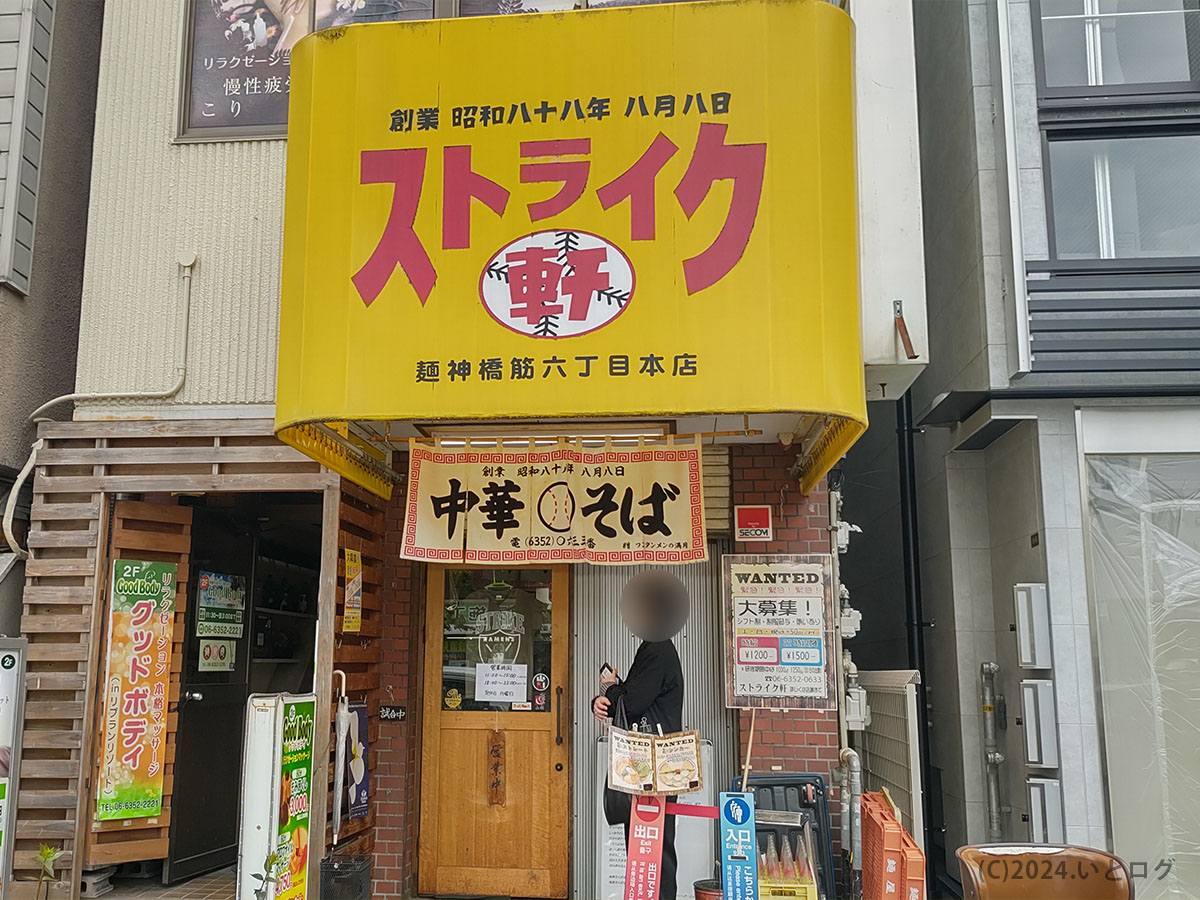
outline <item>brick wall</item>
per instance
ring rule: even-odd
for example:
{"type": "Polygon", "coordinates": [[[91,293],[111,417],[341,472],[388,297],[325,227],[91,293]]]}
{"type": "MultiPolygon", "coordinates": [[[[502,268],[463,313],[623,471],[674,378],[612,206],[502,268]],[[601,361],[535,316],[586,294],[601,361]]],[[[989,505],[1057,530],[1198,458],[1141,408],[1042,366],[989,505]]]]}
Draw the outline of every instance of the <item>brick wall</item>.
{"type": "Polygon", "coordinates": [[[417,815],[421,674],[416,649],[420,644],[420,603],[413,564],[400,558],[404,492],[397,491],[388,507],[386,517],[381,673],[382,703],[402,705],[408,710],[406,722],[381,722],[376,771],[372,773],[372,788],[375,792],[376,832],[372,896],[381,899],[414,896],[417,850],[417,815]]]}
{"type": "MultiPolygon", "coordinates": [[[[738,445],[731,449],[731,491],[734,504],[767,504],[771,505],[775,540],[769,543],[734,543],[735,553],[828,553],[830,549],[828,491],[824,482],[807,498],[799,494],[796,481],[786,470],[794,463],[797,451],[774,443],[738,445]]],[[[751,757],[751,774],[787,773],[792,774],[818,774],[826,778],[835,851],[840,841],[840,816],[839,795],[831,773],[838,766],[839,746],[838,718],[836,711],[823,712],[809,711],[780,712],[768,711],[757,713],[751,757]]],[[[744,761],[749,734],[750,712],[739,712],[739,760],[744,761]]]]}

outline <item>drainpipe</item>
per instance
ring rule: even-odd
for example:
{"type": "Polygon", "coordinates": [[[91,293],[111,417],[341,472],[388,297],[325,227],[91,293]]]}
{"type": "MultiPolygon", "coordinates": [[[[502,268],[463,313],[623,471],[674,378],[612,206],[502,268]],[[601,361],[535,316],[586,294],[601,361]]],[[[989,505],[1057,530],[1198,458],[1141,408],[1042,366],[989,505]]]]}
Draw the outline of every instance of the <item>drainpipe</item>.
{"type": "Polygon", "coordinates": [[[178,265],[183,268],[182,275],[184,286],[181,308],[182,323],[177,338],[175,380],[172,386],[163,391],[151,392],[77,393],[60,396],[38,407],[29,417],[29,421],[34,421],[48,410],[63,403],[72,401],[157,400],[171,399],[182,390],[187,376],[187,353],[189,341],[192,275],[193,268],[196,262],[196,253],[188,251],[180,253],[177,259],[178,265]]]}
{"type": "Polygon", "coordinates": [[[930,788],[928,700],[924,644],[924,616],[921,591],[920,574],[914,435],[911,394],[907,391],[896,404],[901,528],[909,667],[918,671],[920,679],[917,689],[918,711],[918,736],[922,791],[922,800],[927,866],[927,883],[934,884],[932,806],[930,788]]]}
{"type": "MultiPolygon", "coordinates": [[[[183,251],[177,256],[177,263],[181,267],[184,286],[181,304],[182,323],[177,338],[175,381],[171,387],[163,391],[148,392],[76,393],[60,396],[41,405],[30,414],[29,421],[36,422],[40,416],[51,408],[70,401],[161,400],[169,399],[177,395],[183,388],[187,374],[187,353],[189,344],[192,274],[197,258],[195,252],[183,251]]],[[[3,523],[4,535],[10,547],[22,559],[28,559],[28,550],[20,547],[12,531],[12,521],[20,491],[34,466],[37,452],[43,445],[43,440],[37,439],[32,446],[31,454],[15,480],[5,508],[3,523]]]]}
{"type": "Polygon", "coordinates": [[[28,476],[33,467],[37,451],[42,447],[43,441],[39,438],[34,443],[29,457],[17,476],[8,495],[3,516],[3,532],[8,545],[16,556],[24,561],[29,558],[28,550],[20,547],[13,530],[13,521],[21,487],[28,476]]]}
{"type": "MultiPolygon", "coordinates": [[[[839,524],[841,520],[842,496],[840,487],[831,487],[829,494],[830,526],[829,524],[832,585],[834,600],[834,621],[833,625],[835,642],[832,655],[835,671],[835,687],[838,699],[839,746],[843,748],[848,747],[848,733],[845,709],[845,683],[846,663],[844,647],[844,639],[841,626],[843,601],[841,595],[840,566],[840,557],[838,539],[839,524]]],[[[840,486],[840,475],[836,479],[840,486]]],[[[835,480],[831,474],[831,481],[835,480]]]]}
{"type": "Polygon", "coordinates": [[[983,662],[980,667],[982,679],[982,706],[983,716],[988,808],[988,838],[990,843],[1000,843],[1003,839],[1001,809],[999,767],[1005,759],[998,749],[997,732],[995,677],[1001,670],[996,662],[983,662]]]}
{"type": "Polygon", "coordinates": [[[843,748],[840,755],[840,761],[848,772],[848,791],[843,787],[843,823],[849,813],[851,840],[851,883],[850,888],[851,898],[862,898],[862,842],[861,819],[862,770],[860,757],[853,749],[843,748]]]}

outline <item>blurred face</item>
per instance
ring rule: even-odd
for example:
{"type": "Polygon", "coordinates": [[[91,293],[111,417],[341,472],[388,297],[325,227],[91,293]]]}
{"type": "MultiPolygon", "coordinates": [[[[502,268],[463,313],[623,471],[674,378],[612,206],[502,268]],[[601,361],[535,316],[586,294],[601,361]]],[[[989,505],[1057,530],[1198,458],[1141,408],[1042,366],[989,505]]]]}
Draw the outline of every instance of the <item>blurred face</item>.
{"type": "Polygon", "coordinates": [[[668,640],[678,634],[686,622],[688,614],[688,596],[686,587],[678,578],[665,571],[648,571],[640,574],[631,579],[622,594],[620,608],[623,620],[632,633],[645,641],[654,642],[668,640]]]}

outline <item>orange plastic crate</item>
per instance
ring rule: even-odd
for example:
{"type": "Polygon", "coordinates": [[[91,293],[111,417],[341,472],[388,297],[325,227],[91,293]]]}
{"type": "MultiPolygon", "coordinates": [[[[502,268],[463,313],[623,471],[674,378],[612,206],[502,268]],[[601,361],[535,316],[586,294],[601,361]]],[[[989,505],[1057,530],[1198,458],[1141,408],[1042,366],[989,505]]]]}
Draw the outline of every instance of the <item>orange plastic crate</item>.
{"type": "MultiPolygon", "coordinates": [[[[917,897],[910,896],[909,859],[904,843],[906,838],[919,857],[915,844],[897,821],[881,795],[866,793],[862,799],[862,827],[863,849],[862,864],[864,897],[873,900],[924,900],[923,877],[919,885],[920,893],[917,897]]],[[[921,868],[923,876],[923,858],[921,868]]]]}
{"type": "Polygon", "coordinates": [[[926,900],[926,862],[925,857],[913,838],[905,831],[902,836],[903,840],[902,850],[904,871],[902,900],[926,900]]]}

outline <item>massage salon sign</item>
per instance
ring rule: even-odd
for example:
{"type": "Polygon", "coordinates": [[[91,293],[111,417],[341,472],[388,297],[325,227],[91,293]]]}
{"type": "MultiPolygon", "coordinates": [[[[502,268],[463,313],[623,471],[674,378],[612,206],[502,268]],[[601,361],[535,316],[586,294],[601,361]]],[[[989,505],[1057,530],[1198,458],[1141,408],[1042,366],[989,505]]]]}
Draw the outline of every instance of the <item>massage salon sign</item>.
{"type": "MultiPolygon", "coordinates": [[[[276,428],[285,441],[299,425],[357,420],[432,422],[437,420],[674,418],[748,412],[819,412],[855,426],[837,433],[851,442],[866,422],[859,341],[849,16],[833,4],[748,0],[736,3],[687,3],[511,16],[385,23],[322,31],[301,40],[293,52],[276,428]]],[[[690,504],[686,474],[644,478],[642,461],[599,463],[626,466],[625,477],[609,476],[619,522],[627,486],[636,505],[674,483],[680,496],[666,503],[664,515],[690,504]]],[[[455,508],[532,461],[502,464],[508,474],[498,479],[475,469],[430,488],[455,508]]],[[[637,529],[583,534],[606,544],[605,551],[666,536],[637,529]]],[[[512,546],[516,532],[478,532],[482,546],[506,552],[547,549],[537,543],[512,546]]],[[[519,497],[530,516],[549,483],[532,475],[519,497]]],[[[448,515],[440,517],[441,544],[460,545],[448,515]]],[[[570,484],[580,509],[593,502],[579,482],[570,484]]],[[[432,548],[433,522],[410,547],[432,548]]],[[[684,511],[672,539],[689,539],[684,511]]],[[[437,465],[463,465],[444,456],[423,460],[437,465]]],[[[522,540],[560,535],[528,530],[522,540]]]]}
{"type": "Polygon", "coordinates": [[[107,639],[107,664],[103,691],[104,717],[100,772],[97,791],[96,819],[101,821],[156,816],[162,812],[164,770],[166,755],[166,709],[175,604],[177,567],[175,563],[117,560],[113,565],[107,639]]]}

